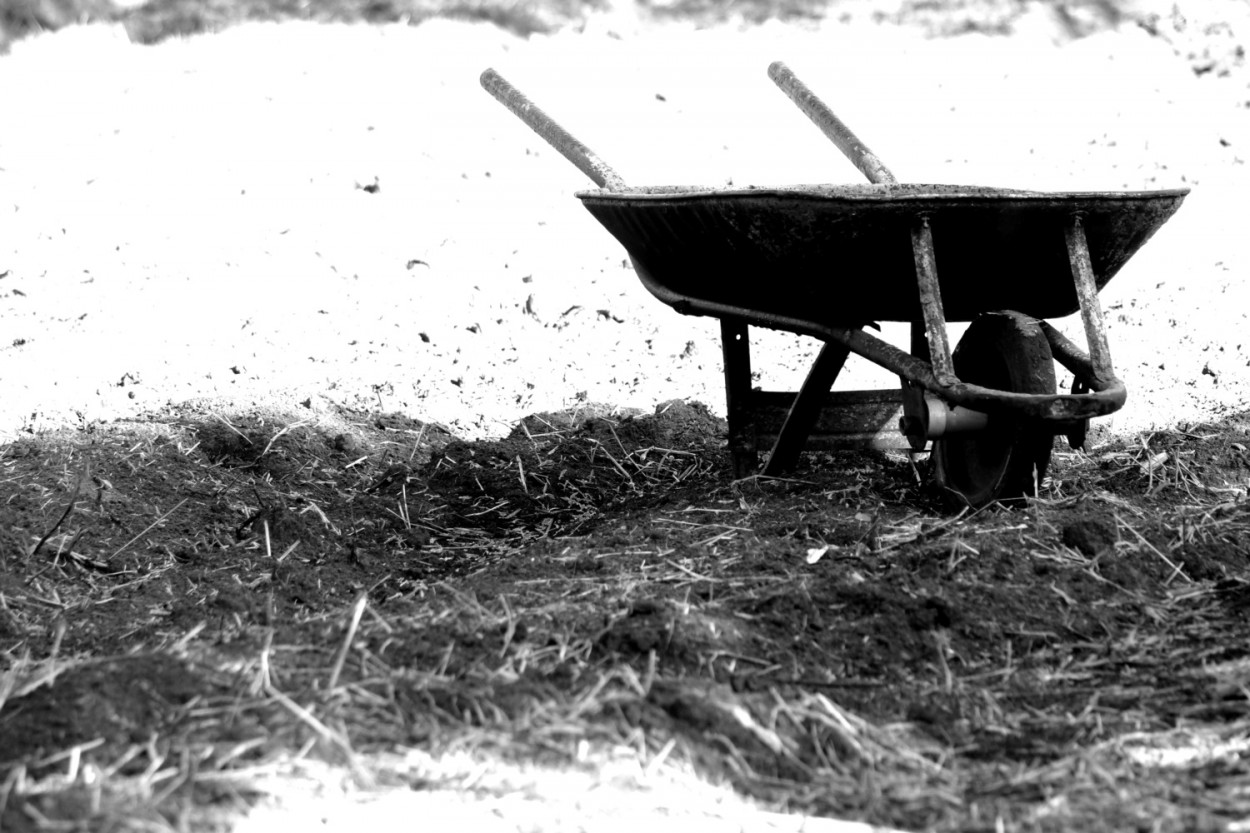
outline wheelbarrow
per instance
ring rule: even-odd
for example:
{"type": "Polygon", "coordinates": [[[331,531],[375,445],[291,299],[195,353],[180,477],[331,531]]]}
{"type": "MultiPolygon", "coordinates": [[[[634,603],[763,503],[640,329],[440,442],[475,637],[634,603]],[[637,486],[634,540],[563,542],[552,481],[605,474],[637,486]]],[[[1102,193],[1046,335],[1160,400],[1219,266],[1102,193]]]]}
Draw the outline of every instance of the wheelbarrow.
{"type": "Polygon", "coordinates": [[[874,444],[891,435],[917,453],[930,448],[935,482],[955,502],[978,508],[996,501],[1012,504],[1037,493],[1058,435],[1082,447],[1090,418],[1116,412],[1126,401],[1126,388],[1114,372],[1097,293],[1179,207],[1188,189],[1137,192],[1039,192],[993,188],[899,183],[888,169],[822,101],[780,61],[769,66],[769,76],[870,181],[865,185],[808,185],[780,188],[629,187],[615,171],[490,68],[482,73],[481,85],[600,187],[575,194],[596,219],[623,245],[641,282],[654,296],[681,313],[719,318],[722,339],[730,452],[738,478],[757,471],[760,450],[772,445],[761,474],[778,477],[793,468],[801,451],[874,444]],[[798,392],[774,392],[752,389],[749,333],[751,325],[810,336],[824,342],[798,392]],[[851,352],[897,374],[901,386],[890,390],[831,391],[851,352]],[[910,323],[910,351],[904,351],[868,331],[882,321],[910,323]],[[1080,313],[1089,349],[1084,351],[1045,320],[1080,313]],[[1073,375],[1071,392],[1057,392],[1056,361],[1073,375]],[[953,352],[946,322],[970,322],[953,352]]]}

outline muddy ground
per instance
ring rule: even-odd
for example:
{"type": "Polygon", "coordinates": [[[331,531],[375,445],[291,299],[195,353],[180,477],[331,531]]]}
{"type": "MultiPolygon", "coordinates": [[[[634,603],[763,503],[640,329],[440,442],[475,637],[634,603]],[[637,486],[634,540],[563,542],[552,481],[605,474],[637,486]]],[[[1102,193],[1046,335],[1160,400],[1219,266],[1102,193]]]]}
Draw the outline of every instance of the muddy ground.
{"type": "MultiPolygon", "coordinates": [[[[412,29],[251,25],[184,40],[166,37],[224,27],[252,7],[154,5],[117,23],[15,41],[0,74],[47,79],[47,88],[4,84],[3,235],[0,380],[0,830],[402,829],[559,830],[674,829],[849,830],[838,819],[907,830],[1244,830],[1250,822],[1250,706],[1247,649],[1250,423],[1237,193],[1244,176],[1245,73],[1238,5],[1220,20],[1107,3],[788,6],[786,29],[751,7],[680,5],[468,8],[412,29]],[[569,63],[593,57],[616,98],[589,120],[594,146],[660,182],[680,167],[718,177],[825,165],[823,143],[777,154],[760,94],[732,66],[795,53],[832,90],[836,64],[888,47],[901,70],[938,66],[947,72],[882,74],[889,96],[847,92],[858,124],[927,117],[933,135],[877,128],[887,157],[916,172],[1019,174],[1003,184],[1135,188],[1196,184],[1193,200],[1103,295],[1131,406],[1079,451],[1059,443],[1038,497],[1019,508],[958,511],[934,487],[925,455],[855,451],[806,454],[792,476],[734,478],[727,454],[717,346],[703,323],[680,318],[643,294],[608,237],[594,235],[569,192],[582,184],[472,86],[486,62],[518,70],[572,115],[585,92],[564,89],[569,63]],[[1045,95],[1057,77],[1081,82],[1089,100],[1061,107],[1045,95]],[[439,79],[410,89],[362,82],[385,74],[439,79]],[[678,127],[682,155],[645,138],[678,127]],[[1108,107],[1128,76],[1146,92],[1108,107]],[[264,70],[279,44],[291,45],[286,70],[264,70]],[[952,152],[953,122],[982,126],[952,152]],[[475,125],[466,135],[420,126],[475,125]]],[[[761,341],[763,384],[783,387],[811,361],[812,345],[761,341]]]]}
{"type": "MultiPolygon", "coordinates": [[[[1041,497],[1026,508],[954,515],[926,483],[925,462],[859,452],[810,455],[791,479],[731,479],[722,423],[704,408],[674,401],[652,415],[623,416],[605,408],[530,417],[504,440],[463,443],[436,427],[396,415],[344,414],[334,420],[189,415],[19,441],[4,449],[4,639],[10,655],[0,737],[7,773],[5,829],[48,829],[59,820],[118,830],[139,819],[177,829],[223,829],[279,795],[233,775],[308,757],[358,769],[355,801],[384,781],[463,800],[467,774],[438,768],[439,756],[470,750],[494,773],[519,764],[597,772],[623,755],[639,763],[623,789],[648,808],[658,767],[673,761],[776,812],[864,820],[903,829],[1231,829],[1246,816],[1246,558],[1249,416],[1101,447],[1084,454],[1060,450],[1041,497]],[[396,767],[379,757],[407,749],[429,754],[433,763],[396,767]]],[[[503,811],[511,829],[602,829],[611,814],[574,794],[535,787],[531,776],[478,794],[487,803],[526,793],[542,808],[532,823],[503,811]]],[[[660,813],[716,814],[676,804],[660,813]]]]}

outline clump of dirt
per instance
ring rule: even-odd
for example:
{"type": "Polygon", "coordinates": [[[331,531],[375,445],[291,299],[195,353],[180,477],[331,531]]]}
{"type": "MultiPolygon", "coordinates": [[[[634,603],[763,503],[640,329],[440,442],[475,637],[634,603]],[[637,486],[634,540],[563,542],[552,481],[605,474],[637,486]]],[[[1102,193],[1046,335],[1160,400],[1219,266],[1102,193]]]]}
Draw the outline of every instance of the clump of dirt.
{"type": "Polygon", "coordinates": [[[1095,557],[1114,547],[1118,537],[1114,523],[1105,517],[1091,515],[1079,518],[1063,527],[1061,539],[1063,544],[1073,548],[1088,556],[1095,557]]]}
{"type": "Polygon", "coordinates": [[[697,468],[697,452],[719,445],[727,426],[699,403],[668,402],[657,407],[655,414],[614,416],[604,409],[592,407],[527,417],[502,441],[450,442],[419,472],[424,485],[442,506],[429,519],[440,526],[475,529],[495,534],[508,529],[522,535],[571,535],[585,530],[587,524],[610,506],[656,493],[662,488],[675,486],[697,468]]]}
{"type": "Polygon", "coordinates": [[[595,641],[596,649],[611,654],[650,661],[653,655],[668,664],[675,663],[697,670],[709,654],[717,651],[738,652],[747,646],[746,626],[728,613],[718,613],[706,608],[681,605],[671,600],[638,599],[631,604],[625,614],[616,618],[595,641]]]}
{"type": "Polygon", "coordinates": [[[210,678],[183,661],[163,654],[141,654],[116,657],[104,657],[36,678],[25,690],[9,697],[0,716],[0,735],[5,761],[24,760],[37,762],[31,773],[38,775],[60,763],[58,752],[87,743],[101,759],[116,759],[131,745],[148,743],[153,737],[176,735],[187,706],[209,694],[216,687],[210,678]]]}
{"type": "MultiPolygon", "coordinates": [[[[792,477],[732,479],[722,424],[698,404],[667,403],[649,415],[592,407],[532,416],[503,440],[466,442],[418,421],[358,413],[217,415],[192,413],[15,443],[0,454],[0,478],[12,487],[0,517],[10,542],[0,574],[0,636],[9,674],[16,684],[0,711],[0,767],[52,773],[68,759],[141,773],[183,748],[208,770],[312,744],[331,760],[409,745],[434,752],[470,742],[521,759],[581,760],[588,738],[616,750],[638,738],[771,805],[908,827],[959,829],[975,814],[1028,815],[1047,797],[1019,793],[1017,772],[1053,772],[1130,734],[1168,730],[1177,719],[1219,727],[1245,713],[1236,670],[1244,660],[1246,500],[1245,417],[1107,446],[1089,454],[1057,450],[1040,496],[1017,509],[941,514],[910,460],[862,452],[808,454],[792,477]],[[867,776],[887,784],[888,802],[863,792],[867,776]],[[964,795],[958,806],[935,802],[936,795],[964,795]]],[[[1183,797],[1174,772],[1131,772],[1183,797]]],[[[1085,820],[1106,811],[1104,804],[1070,811],[1085,820]]]]}

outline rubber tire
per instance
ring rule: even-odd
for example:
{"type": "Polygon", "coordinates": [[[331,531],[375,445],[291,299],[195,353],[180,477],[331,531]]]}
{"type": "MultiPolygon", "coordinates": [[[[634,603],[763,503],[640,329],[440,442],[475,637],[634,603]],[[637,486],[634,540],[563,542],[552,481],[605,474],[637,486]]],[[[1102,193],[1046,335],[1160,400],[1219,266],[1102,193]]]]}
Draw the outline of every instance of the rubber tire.
{"type": "MultiPolygon", "coordinates": [[[[984,431],[952,435],[934,441],[933,455],[935,480],[953,504],[980,508],[996,501],[1007,505],[1020,504],[1024,498],[1034,496],[1048,466],[1055,435],[1042,424],[1003,414],[992,414],[984,431]]],[[[1035,319],[1014,311],[985,313],[972,321],[953,353],[954,372],[964,382],[1004,391],[1038,394],[1055,394],[1057,384],[1053,357],[1049,343],[1035,319]]]]}

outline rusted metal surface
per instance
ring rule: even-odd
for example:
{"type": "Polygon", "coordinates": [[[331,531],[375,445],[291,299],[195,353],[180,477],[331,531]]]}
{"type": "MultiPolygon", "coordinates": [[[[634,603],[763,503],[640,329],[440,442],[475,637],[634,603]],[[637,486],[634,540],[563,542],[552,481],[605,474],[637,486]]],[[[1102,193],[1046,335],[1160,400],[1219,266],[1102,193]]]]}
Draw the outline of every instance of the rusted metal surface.
{"type": "Polygon", "coordinates": [[[864,331],[856,328],[822,324],[813,319],[762,313],[716,301],[707,301],[674,294],[652,280],[641,264],[634,261],[635,270],[645,287],[658,298],[680,312],[750,322],[755,325],[812,336],[821,340],[841,342],[852,352],[941,397],[952,404],[990,413],[1012,413],[1025,418],[1040,419],[1060,424],[1083,418],[1106,415],[1118,409],[1125,400],[1124,384],[1117,379],[1100,381],[1090,393],[1045,395],[1004,392],[962,382],[943,383],[938,380],[930,363],[914,356],[864,331]]]}
{"type": "MultiPolygon", "coordinates": [[[[830,450],[849,447],[870,447],[886,449],[907,449],[907,442],[897,428],[902,406],[898,389],[883,390],[845,391],[830,392],[821,398],[821,407],[813,424],[809,430],[804,448],[808,450],[830,450]]],[[[753,409],[756,415],[755,428],[758,440],[762,444],[776,441],[783,432],[783,426],[789,414],[794,394],[789,392],[769,391],[754,391],[752,397],[753,409]]],[[[788,467],[780,467],[776,473],[784,473],[788,467]]]]}
{"type": "MultiPolygon", "coordinates": [[[[1038,321],[1039,326],[1050,344],[1053,357],[1073,375],[1071,394],[1082,396],[1097,388],[1112,400],[1113,410],[1121,408],[1127,399],[1127,392],[1123,382],[1113,375],[1099,377],[1090,357],[1065,336],[1046,321],[1038,321]]],[[[1066,435],[1072,448],[1083,448],[1088,430],[1088,417],[1070,420],[1065,424],[1054,424],[1055,430],[1066,435]]]]}
{"type": "Polygon", "coordinates": [[[1075,380],[1079,381],[1088,389],[1097,389],[1106,390],[1122,383],[1112,374],[1101,378],[1089,355],[1047,322],[1039,320],[1039,325],[1049,341],[1054,359],[1072,373],[1075,380]]]}
{"type": "Polygon", "coordinates": [[[950,383],[956,380],[946,328],[946,320],[936,268],[933,239],[927,215],[920,215],[912,222],[911,241],[919,299],[922,312],[929,357],[936,376],[941,383],[950,383]]]}
{"type": "Polygon", "coordinates": [[[777,85],[799,108],[873,184],[895,184],[897,180],[884,164],[823,101],[795,76],[783,62],[778,61],[771,64],[768,69],[769,76],[777,85]]]}
{"type": "Polygon", "coordinates": [[[625,187],[625,182],[615,171],[587,147],[575,138],[517,89],[492,69],[487,69],[480,76],[480,84],[507,108],[600,187],[618,191],[625,187]]]}
{"type": "Polygon", "coordinates": [[[619,192],[597,191],[578,194],[587,208],[648,272],[654,282],[693,300],[715,300],[766,315],[817,317],[822,325],[845,325],[873,321],[918,321],[923,315],[916,287],[916,266],[911,236],[917,216],[928,216],[946,321],[968,321],[979,313],[1010,308],[1038,318],[1058,318],[1080,309],[1064,234],[1073,214],[1081,213],[1095,286],[1100,290],[1178,208],[1187,191],[1046,193],[977,187],[918,185],[851,185],[765,189],[628,188],[619,192]]]}
{"type": "Polygon", "coordinates": [[[1089,248],[1081,215],[1076,213],[1071,219],[1065,231],[1065,238],[1069,255],[1070,267],[1085,329],[1094,380],[1113,379],[1114,375],[1109,346],[1106,338],[1104,321],[1098,296],[1098,287],[1090,260],[1089,248]]]}
{"type": "Polygon", "coordinates": [[[843,367],[850,351],[845,345],[838,342],[826,342],[813,363],[799,392],[792,397],[785,420],[778,433],[763,474],[775,476],[790,470],[796,462],[822,411],[827,406],[826,397],[843,367]]]}

